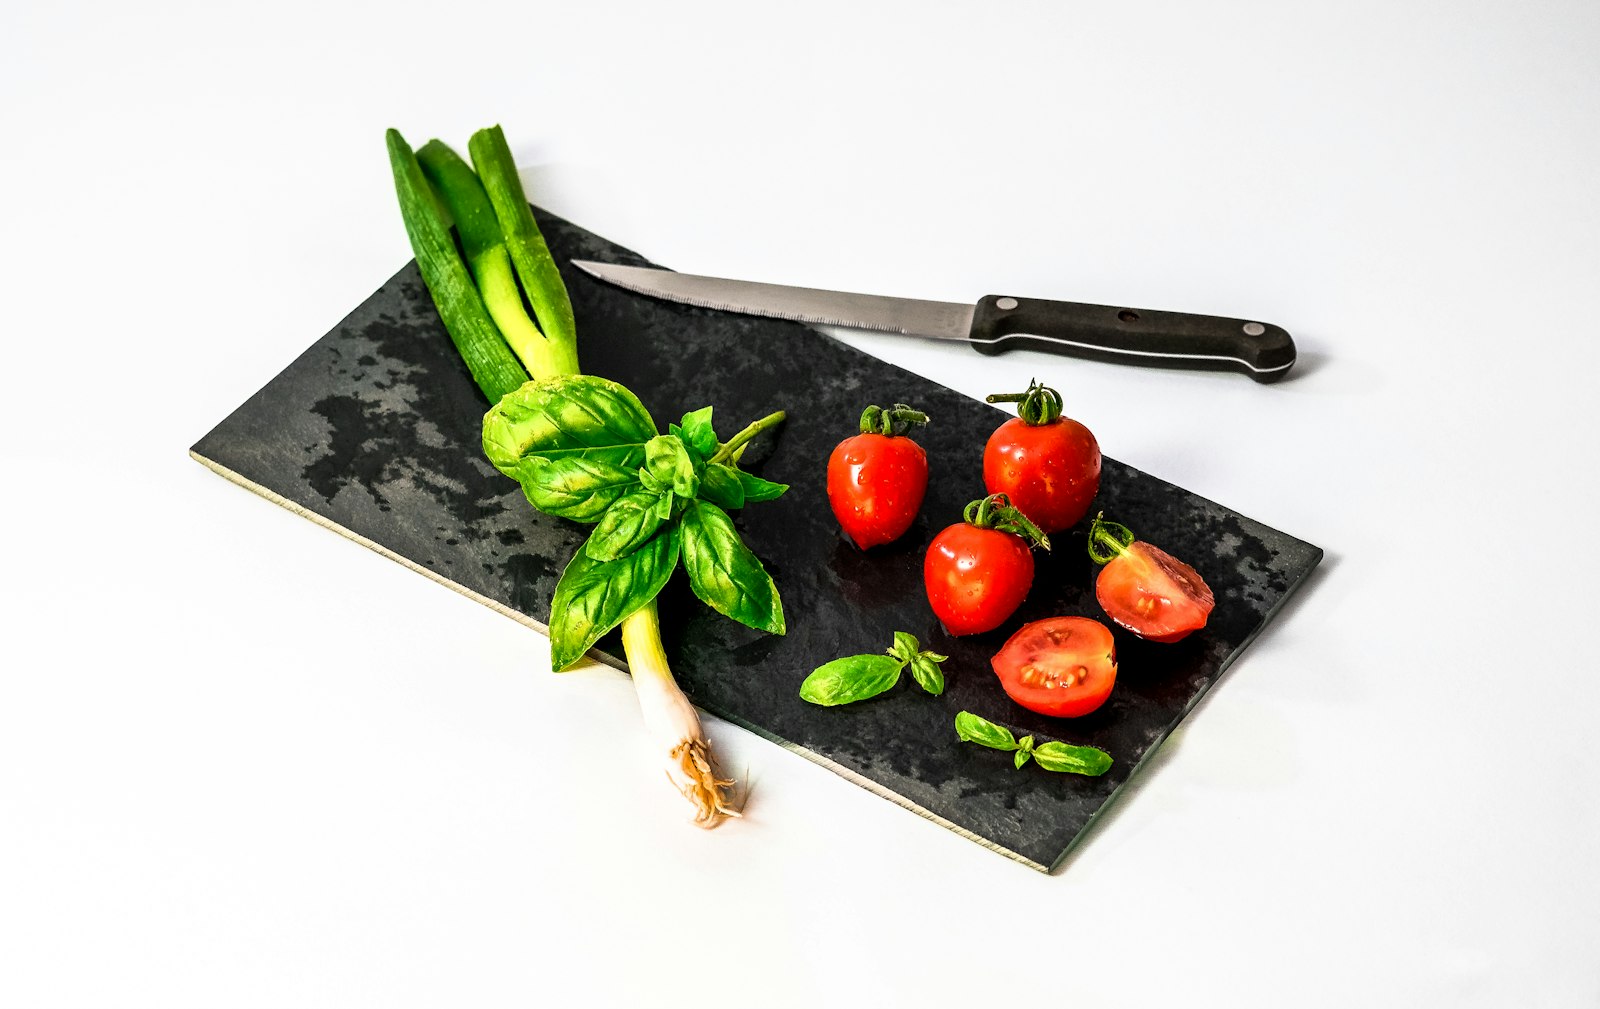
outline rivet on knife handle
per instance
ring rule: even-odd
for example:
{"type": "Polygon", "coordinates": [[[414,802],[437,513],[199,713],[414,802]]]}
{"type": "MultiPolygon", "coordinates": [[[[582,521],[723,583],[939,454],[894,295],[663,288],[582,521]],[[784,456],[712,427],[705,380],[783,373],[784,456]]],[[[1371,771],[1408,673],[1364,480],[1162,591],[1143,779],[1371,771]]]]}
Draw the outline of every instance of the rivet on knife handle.
{"type": "Polygon", "coordinates": [[[1028,349],[1126,364],[1198,369],[1239,371],[1264,384],[1282,378],[1295,362],[1296,352],[1292,336],[1279,326],[1247,320],[1003,296],[987,296],[976,305],[969,340],[981,353],[998,354],[1011,349],[1028,349]]]}

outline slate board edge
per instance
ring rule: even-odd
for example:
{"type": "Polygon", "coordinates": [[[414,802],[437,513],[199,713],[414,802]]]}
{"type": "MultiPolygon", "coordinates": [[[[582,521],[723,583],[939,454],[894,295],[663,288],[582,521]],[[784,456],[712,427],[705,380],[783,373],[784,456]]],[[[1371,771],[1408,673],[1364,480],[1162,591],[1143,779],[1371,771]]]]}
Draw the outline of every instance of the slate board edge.
{"type": "MultiPolygon", "coordinates": [[[[226,479],[297,515],[329,530],[548,637],[548,627],[525,614],[469,589],[333,521],[294,502],[191,449],[189,455],[197,462],[226,479]]],[[[985,847],[1039,871],[1048,873],[1053,869],[1010,850],[961,826],[943,818],[856,772],[821,755],[775,735],[754,724],[732,715],[697,703],[701,710],[808,759],[872,793],[985,847]]],[[[626,663],[596,649],[586,653],[586,657],[625,673],[629,672],[626,663]]],[[[1067,851],[1076,846],[1081,831],[1067,851]]]]}

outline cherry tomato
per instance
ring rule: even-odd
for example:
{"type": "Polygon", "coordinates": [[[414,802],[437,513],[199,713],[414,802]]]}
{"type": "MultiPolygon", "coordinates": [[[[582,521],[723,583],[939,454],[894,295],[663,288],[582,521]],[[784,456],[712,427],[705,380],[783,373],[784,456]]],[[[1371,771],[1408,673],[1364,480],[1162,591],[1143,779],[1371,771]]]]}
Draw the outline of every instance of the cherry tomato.
{"type": "Polygon", "coordinates": [[[1216,602],[1212,591],[1195,569],[1150,543],[1138,541],[1127,527],[1105,520],[1102,515],[1095,518],[1089,534],[1089,552],[1092,559],[1104,566],[1096,582],[1096,598],[1112,620],[1140,637],[1156,642],[1173,643],[1204,627],[1216,602]]]}
{"type": "Polygon", "coordinates": [[[984,483],[989,493],[1003,493],[1047,534],[1073,527],[1085,516],[1098,491],[1102,459],[1096,439],[1086,426],[1060,415],[1061,395],[1034,381],[1026,393],[991,396],[989,402],[1019,401],[1019,416],[1002,424],[987,441],[983,458],[984,483]]]}
{"type": "Polygon", "coordinates": [[[946,528],[934,538],[926,554],[924,566],[925,585],[931,609],[953,636],[986,632],[999,626],[1017,610],[1031,588],[1034,572],[1030,542],[1049,543],[1001,494],[969,504],[965,521],[946,528]]]}
{"type": "Polygon", "coordinates": [[[926,416],[900,404],[887,411],[868,406],[861,420],[862,432],[839,443],[829,458],[826,484],[830,505],[844,532],[863,550],[896,540],[910,528],[921,506],[928,482],[928,467],[925,449],[901,432],[912,423],[926,422],[926,416]]]}
{"type": "Polygon", "coordinates": [[[1113,621],[1146,640],[1166,643],[1175,642],[1204,627],[1215,604],[1213,592],[1193,568],[1153,545],[1142,541],[1135,541],[1120,555],[1107,563],[1096,581],[1096,598],[1113,621]]]}
{"type": "Polygon", "coordinates": [[[1112,632],[1098,621],[1081,617],[1063,616],[1029,623],[1016,632],[990,662],[1007,695],[1018,704],[1039,714],[1057,717],[1078,717],[1097,710],[1109,696],[1115,683],[1117,664],[1112,632]]]}

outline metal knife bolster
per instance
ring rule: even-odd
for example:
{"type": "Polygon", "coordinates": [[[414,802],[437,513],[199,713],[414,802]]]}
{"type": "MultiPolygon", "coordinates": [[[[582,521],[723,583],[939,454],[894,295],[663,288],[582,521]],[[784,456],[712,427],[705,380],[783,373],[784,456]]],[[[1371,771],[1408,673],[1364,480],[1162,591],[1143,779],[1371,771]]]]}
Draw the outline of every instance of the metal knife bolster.
{"type": "Polygon", "coordinates": [[[1126,364],[1239,371],[1264,384],[1282,378],[1294,363],[1297,354],[1290,333],[1275,325],[1238,319],[992,295],[976,304],[969,340],[975,349],[992,356],[1013,349],[1027,349],[1126,364]]]}

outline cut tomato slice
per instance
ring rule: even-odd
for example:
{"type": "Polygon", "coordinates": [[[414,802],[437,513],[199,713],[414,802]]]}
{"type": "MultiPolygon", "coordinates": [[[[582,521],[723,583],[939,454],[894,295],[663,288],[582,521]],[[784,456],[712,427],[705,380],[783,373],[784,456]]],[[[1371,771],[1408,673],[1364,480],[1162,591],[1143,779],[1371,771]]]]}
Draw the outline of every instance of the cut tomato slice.
{"type": "Polygon", "coordinates": [[[1036,713],[1057,717],[1079,717],[1098,709],[1113,691],[1117,668],[1114,639],[1109,629],[1094,619],[1066,616],[1027,623],[1011,637],[990,662],[1006,693],[1018,704],[1036,713]]]}
{"type": "Polygon", "coordinates": [[[1204,627],[1215,604],[1213,592],[1193,568],[1152,544],[1138,540],[1105,565],[1096,582],[1096,596],[1101,606],[1113,621],[1137,635],[1151,641],[1169,643],[1177,641],[1204,627]]]}

